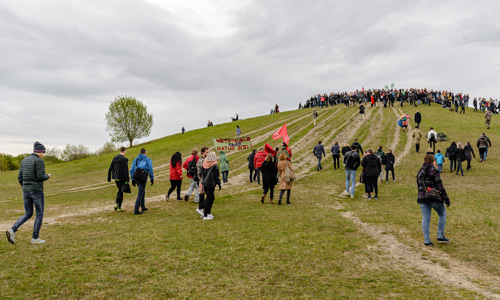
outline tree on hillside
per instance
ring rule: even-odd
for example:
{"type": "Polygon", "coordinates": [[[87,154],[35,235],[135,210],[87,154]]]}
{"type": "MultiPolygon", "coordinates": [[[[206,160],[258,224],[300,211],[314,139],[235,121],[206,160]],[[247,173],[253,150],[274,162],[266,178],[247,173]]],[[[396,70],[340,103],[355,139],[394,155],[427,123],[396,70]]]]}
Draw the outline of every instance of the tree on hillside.
{"type": "Polygon", "coordinates": [[[107,129],[110,133],[113,142],[118,142],[129,141],[131,147],[135,139],[149,136],[153,125],[153,118],[152,114],[148,114],[146,105],[139,101],[133,97],[125,96],[115,97],[115,100],[111,102],[108,113],[106,113],[107,129]]]}

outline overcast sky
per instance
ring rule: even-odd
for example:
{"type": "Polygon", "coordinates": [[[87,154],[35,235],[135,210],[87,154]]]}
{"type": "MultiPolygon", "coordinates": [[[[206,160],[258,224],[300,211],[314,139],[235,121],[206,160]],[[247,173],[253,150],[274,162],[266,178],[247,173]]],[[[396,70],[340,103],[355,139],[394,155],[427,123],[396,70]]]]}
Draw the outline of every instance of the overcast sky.
{"type": "Polygon", "coordinates": [[[204,127],[209,119],[216,124],[226,122],[237,113],[242,118],[268,114],[277,102],[282,110],[297,109],[298,103],[316,93],[382,87],[394,82],[397,88],[423,87],[468,93],[473,97],[500,98],[500,1],[330,1],[172,0],[135,0],[83,1],[55,0],[33,1],[0,1],[0,152],[15,154],[31,152],[34,140],[38,140],[48,147],[83,144],[94,151],[110,140],[104,117],[114,96],[127,95],[135,97],[147,105],[154,118],[152,134],[140,142],[179,132],[183,125],[187,130],[204,127]]]}

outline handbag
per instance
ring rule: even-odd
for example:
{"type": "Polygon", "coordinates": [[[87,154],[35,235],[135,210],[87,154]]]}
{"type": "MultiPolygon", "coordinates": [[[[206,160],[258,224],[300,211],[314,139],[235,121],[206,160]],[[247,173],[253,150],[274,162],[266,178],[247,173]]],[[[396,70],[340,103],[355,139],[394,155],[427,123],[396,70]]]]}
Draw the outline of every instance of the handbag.
{"type": "Polygon", "coordinates": [[[135,164],[136,166],[136,168],[132,177],[138,182],[141,183],[146,183],[148,177],[148,173],[143,169],[139,168],[137,168],[137,159],[135,164]]]}
{"type": "Polygon", "coordinates": [[[285,168],[285,182],[291,183],[292,182],[296,179],[296,175],[294,173],[290,168],[288,164],[288,162],[285,168]]]}
{"type": "Polygon", "coordinates": [[[121,188],[121,192],[124,193],[131,193],[131,189],[129,184],[127,183],[129,182],[125,182],[122,186],[121,188]]]}
{"type": "Polygon", "coordinates": [[[444,202],[441,198],[441,192],[438,190],[434,188],[426,187],[426,189],[424,197],[427,200],[433,202],[444,202]]]}

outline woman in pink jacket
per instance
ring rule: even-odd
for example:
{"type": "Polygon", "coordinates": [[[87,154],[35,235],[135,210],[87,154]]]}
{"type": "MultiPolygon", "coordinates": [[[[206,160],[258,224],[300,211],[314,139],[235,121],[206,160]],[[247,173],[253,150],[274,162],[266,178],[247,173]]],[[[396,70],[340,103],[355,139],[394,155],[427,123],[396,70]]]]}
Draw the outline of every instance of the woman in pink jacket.
{"type": "Polygon", "coordinates": [[[175,190],[173,189],[177,188],[177,200],[183,200],[180,196],[181,186],[183,177],[182,174],[182,160],[181,153],[177,152],[176,153],[172,155],[170,163],[170,178],[171,186],[166,196],[167,201],[169,200],[170,194],[175,190]]]}

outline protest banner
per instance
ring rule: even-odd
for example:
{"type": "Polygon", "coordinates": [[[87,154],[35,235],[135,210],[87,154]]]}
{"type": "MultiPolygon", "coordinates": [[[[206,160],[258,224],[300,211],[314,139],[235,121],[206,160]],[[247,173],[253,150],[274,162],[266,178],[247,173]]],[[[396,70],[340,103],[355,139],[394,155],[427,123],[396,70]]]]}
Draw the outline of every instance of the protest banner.
{"type": "Polygon", "coordinates": [[[231,151],[248,150],[252,149],[251,138],[249,137],[243,137],[234,139],[218,138],[213,138],[213,141],[215,148],[216,151],[226,151],[224,152],[231,151]]]}

